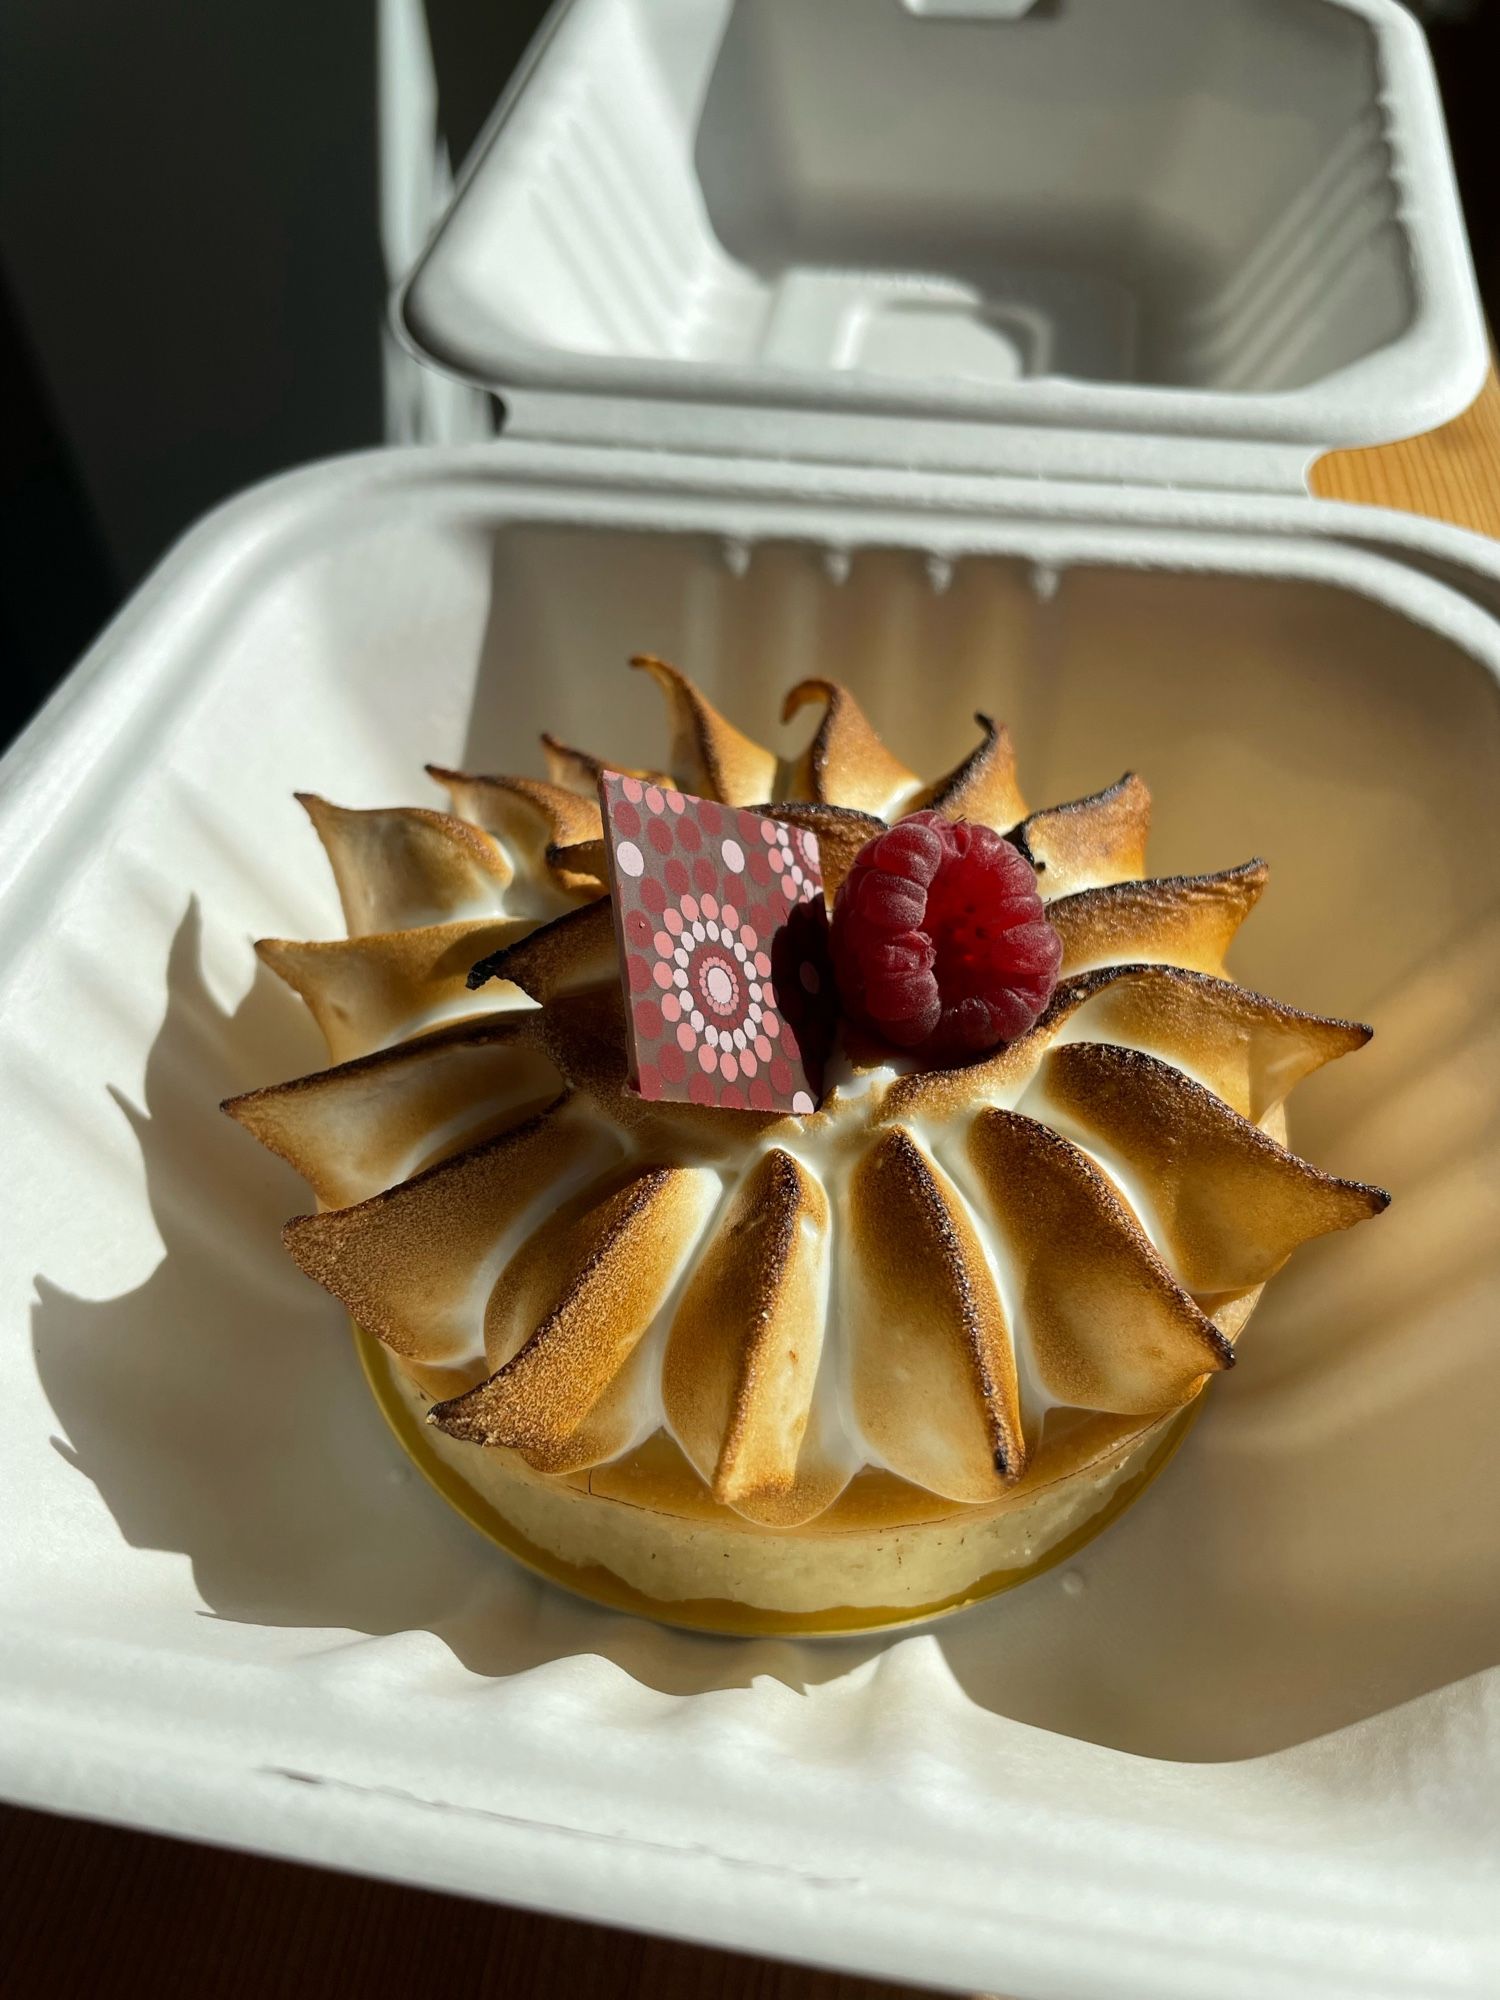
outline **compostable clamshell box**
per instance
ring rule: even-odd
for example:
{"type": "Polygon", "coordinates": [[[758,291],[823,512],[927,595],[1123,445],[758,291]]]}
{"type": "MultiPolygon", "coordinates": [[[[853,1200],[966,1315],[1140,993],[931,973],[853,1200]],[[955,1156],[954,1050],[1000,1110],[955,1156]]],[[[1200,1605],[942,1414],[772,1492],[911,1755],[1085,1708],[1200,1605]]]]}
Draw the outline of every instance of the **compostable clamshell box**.
{"type": "Polygon", "coordinates": [[[166,560],[0,768],[0,1157],[4,1172],[0,1784],[26,1802],[916,1982],[1049,2000],[1484,1995],[1500,1990],[1500,1453],[1500,1240],[1500,848],[1500,555],[1458,530],[1308,499],[1304,467],[1320,448],[1418,430],[1463,406],[1486,360],[1432,83],[1416,28],[1381,0],[651,0],[577,0],[552,15],[398,307],[410,339],[505,402],[505,434],[473,449],[381,452],[292,473],[220,509],[166,560]],[[1396,1199],[1378,1228],[1298,1253],[1174,1463],[1126,1519],[1063,1568],[944,1625],[841,1642],[713,1640],[632,1621],[568,1598],[506,1562],[415,1479],[366,1394],[338,1307],[297,1275],[276,1240],[303,1189],[216,1112],[221,1097],[317,1065],[313,1031],[250,953],[255,934],[331,935],[338,910],[293,789],[364,805],[420,795],[420,761],[524,766],[542,726],[649,762],[656,717],[620,661],[636,649],[675,658],[750,731],[773,735],[780,688],[815,671],[843,678],[917,769],[954,762],[976,706],[1009,719],[1034,797],[1078,797],[1134,765],[1153,785],[1157,873],[1270,857],[1273,887],[1237,947],[1237,976],[1307,1007],[1374,1021],[1370,1051],[1298,1092],[1293,1140],[1320,1164],[1388,1184],[1396,1199]]]}

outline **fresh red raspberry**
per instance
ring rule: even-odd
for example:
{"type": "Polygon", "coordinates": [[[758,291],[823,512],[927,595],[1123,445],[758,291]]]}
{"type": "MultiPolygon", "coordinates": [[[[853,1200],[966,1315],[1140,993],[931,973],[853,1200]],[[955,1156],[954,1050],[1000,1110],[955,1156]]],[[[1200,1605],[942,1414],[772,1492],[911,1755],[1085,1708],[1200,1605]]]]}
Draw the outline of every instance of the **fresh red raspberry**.
{"type": "Polygon", "coordinates": [[[831,951],[844,1011],[890,1042],[940,1063],[973,1057],[1022,1035],[1044,1011],[1057,981],[1063,950],[1061,937],[1045,919],[1034,870],[1015,847],[990,827],[947,819],[931,810],[912,814],[865,845],[839,888],[832,916],[831,951]]]}

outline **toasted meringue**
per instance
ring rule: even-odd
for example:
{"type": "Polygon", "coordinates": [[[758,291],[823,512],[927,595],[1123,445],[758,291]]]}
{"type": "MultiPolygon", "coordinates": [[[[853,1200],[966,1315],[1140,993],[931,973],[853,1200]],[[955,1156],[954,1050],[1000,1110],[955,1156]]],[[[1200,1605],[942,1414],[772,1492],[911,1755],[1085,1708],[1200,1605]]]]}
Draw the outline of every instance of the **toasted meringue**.
{"type": "Polygon", "coordinates": [[[840,1630],[928,1616],[1020,1579],[1099,1529],[1161,1462],[1211,1377],[1226,1368],[1261,1287],[1303,1240],[1351,1225],[1387,1205],[1380,1189],[1326,1175],[1286,1150],[1283,1100],[1301,1077],[1368,1040],[1365,1027],[1301,1013],[1231,982],[1224,954],[1267,883],[1263,862],[1194,878],[1144,876],[1150,793],[1133,773],[1086,799],[1028,814],[1006,731],[980,716],[978,746],[949,776],[926,784],[887,749],[846,689],[819,679],[792,689],[784,713],[822,706],[815,734],[788,760],[738,732],[675,667],[641,659],[669,706],[667,783],[816,832],[830,896],[861,846],[887,822],[922,807],[996,826],[1031,861],[1065,956],[1047,1012],[1022,1039],[962,1068],[922,1070],[892,1050],[837,1050],[819,1110],[797,1117],[645,1101],[633,1092],[592,753],[546,739],[549,782],[435,770],[453,809],[358,811],[305,800],[332,865],[349,936],[331,943],[264,942],[261,955],[309,1002],[335,1066],[224,1107],[306,1177],[320,1207],[287,1225],[287,1249],[363,1328],[372,1379],[398,1430],[445,1492],[524,1559],[593,1596],[720,1629],[840,1630]]]}

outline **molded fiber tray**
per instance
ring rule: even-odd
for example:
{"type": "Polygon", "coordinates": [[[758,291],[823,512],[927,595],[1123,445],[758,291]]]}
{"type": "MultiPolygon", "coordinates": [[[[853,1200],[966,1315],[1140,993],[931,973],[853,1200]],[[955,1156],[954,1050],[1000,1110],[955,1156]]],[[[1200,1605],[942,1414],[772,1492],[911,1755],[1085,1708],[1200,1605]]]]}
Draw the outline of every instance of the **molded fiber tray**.
{"type": "Polygon", "coordinates": [[[513,444],[494,452],[378,454],[278,480],[207,521],[152,580],[0,770],[1,1499],[0,1788],[33,1803],[884,1975],[1059,2000],[1485,1995],[1499,1989],[1500,1601],[1496,1188],[1500,1172],[1500,889],[1497,557],[1462,535],[1300,501],[1119,500],[963,479],[825,471],[811,497],[792,471],[513,444]],[[1271,856],[1272,889],[1243,936],[1239,974],[1296,1002],[1374,1018],[1372,1049],[1298,1092],[1295,1140],[1321,1162],[1389,1183],[1397,1200],[1378,1226],[1298,1254],[1173,1465],[1126,1519],[1065,1569],[931,1631],[837,1644],[715,1641],[637,1623],[565,1598],[506,1562],[415,1479],[365,1391],[339,1307],[296,1274],[276,1238],[305,1191],[216,1112],[222,1095],[317,1063],[310,1025],[250,954],[253,934],[333,934],[337,905],[294,786],[356,804],[423,798],[422,759],[531,766],[543,722],[644,760],[660,718],[622,656],[639,646],[676,658],[753,730],[770,729],[779,685],[811,670],[841,674],[920,767],[953,761],[976,705],[1009,717],[1032,794],[1068,798],[1138,767],[1159,801],[1153,864],[1164,872],[1271,856]]]}

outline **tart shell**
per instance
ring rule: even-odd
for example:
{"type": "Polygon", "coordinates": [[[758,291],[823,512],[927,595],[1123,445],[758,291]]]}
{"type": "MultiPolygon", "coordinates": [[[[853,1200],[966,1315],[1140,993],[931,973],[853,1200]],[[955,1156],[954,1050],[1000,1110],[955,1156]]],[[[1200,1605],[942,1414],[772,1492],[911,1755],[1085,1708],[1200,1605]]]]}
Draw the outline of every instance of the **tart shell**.
{"type": "Polygon", "coordinates": [[[767,1530],[716,1502],[665,1433],[622,1462],[561,1478],[533,1472],[516,1453],[457,1442],[424,1422],[434,1396],[381,1343],[356,1328],[359,1359],[377,1403],[400,1444],[432,1486],[471,1524],[526,1568],[586,1599],[682,1628],[740,1636],[836,1636],[893,1629],[942,1617],[1019,1585],[1072,1556],[1120,1516],[1168,1463],[1203,1404],[1201,1391],[1186,1407],[1148,1420],[1095,1417],[1038,1454],[1034,1472],[997,1504],[947,1504],[883,1473],[862,1474],[834,1508],[799,1530],[767,1530]]]}

